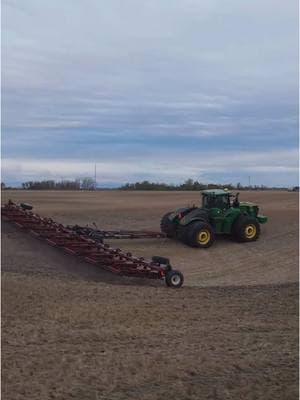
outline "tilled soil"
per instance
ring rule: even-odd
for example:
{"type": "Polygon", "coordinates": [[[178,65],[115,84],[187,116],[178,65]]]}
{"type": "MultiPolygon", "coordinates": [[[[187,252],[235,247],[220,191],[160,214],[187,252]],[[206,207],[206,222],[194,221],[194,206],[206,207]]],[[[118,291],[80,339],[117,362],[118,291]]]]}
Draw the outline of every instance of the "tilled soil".
{"type": "MultiPolygon", "coordinates": [[[[243,200],[256,201],[270,220],[263,228],[259,242],[242,245],[221,237],[209,250],[191,249],[179,243],[163,240],[119,241],[117,245],[138,255],[149,256],[156,254],[170,257],[174,265],[185,273],[185,286],[179,290],[166,289],[162,282],[117,277],[62,253],[38,241],[7,223],[2,224],[2,393],[4,399],[87,399],[146,399],[298,399],[298,252],[297,197],[296,193],[272,192],[251,192],[240,195],[243,200]]],[[[123,193],[117,192],[81,193],[19,192],[4,192],[3,201],[10,197],[14,200],[31,202],[39,213],[66,223],[85,223],[94,221],[103,228],[158,229],[160,215],[175,207],[196,201],[198,193],[123,193]]]]}

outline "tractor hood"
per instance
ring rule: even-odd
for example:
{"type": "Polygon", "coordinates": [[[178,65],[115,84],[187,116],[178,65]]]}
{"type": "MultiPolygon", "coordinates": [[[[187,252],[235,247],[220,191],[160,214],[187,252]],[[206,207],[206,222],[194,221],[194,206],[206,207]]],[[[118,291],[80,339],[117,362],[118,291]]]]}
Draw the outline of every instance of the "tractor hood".
{"type": "Polygon", "coordinates": [[[251,207],[252,206],[253,207],[254,206],[258,207],[257,204],[250,202],[240,202],[240,206],[247,206],[251,207]]]}
{"type": "Polygon", "coordinates": [[[250,215],[256,218],[261,224],[267,222],[267,217],[259,214],[259,208],[257,204],[250,202],[240,202],[240,208],[243,213],[243,211],[245,212],[249,215],[250,215]]]}
{"type": "Polygon", "coordinates": [[[258,213],[259,208],[255,203],[247,202],[240,202],[240,208],[241,210],[246,212],[251,215],[256,216],[258,213]]]}

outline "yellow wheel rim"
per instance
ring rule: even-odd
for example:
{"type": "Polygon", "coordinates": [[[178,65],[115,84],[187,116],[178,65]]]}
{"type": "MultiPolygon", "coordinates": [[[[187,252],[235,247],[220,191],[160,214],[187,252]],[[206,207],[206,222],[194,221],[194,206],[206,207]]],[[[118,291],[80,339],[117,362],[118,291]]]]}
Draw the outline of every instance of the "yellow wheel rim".
{"type": "Polygon", "coordinates": [[[210,232],[207,230],[201,230],[198,234],[198,243],[202,245],[203,245],[207,244],[210,240],[211,236],[210,232]]]}
{"type": "Polygon", "coordinates": [[[250,224],[245,227],[245,235],[247,239],[251,239],[255,237],[257,230],[255,225],[254,224],[250,224]]]}

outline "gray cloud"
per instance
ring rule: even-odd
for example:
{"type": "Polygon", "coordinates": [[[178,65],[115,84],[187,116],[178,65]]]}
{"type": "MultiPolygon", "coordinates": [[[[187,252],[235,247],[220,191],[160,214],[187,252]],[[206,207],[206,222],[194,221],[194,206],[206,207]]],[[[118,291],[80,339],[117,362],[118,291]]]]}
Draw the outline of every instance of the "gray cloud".
{"type": "MultiPolygon", "coordinates": [[[[160,153],[153,155],[151,159],[145,159],[143,155],[128,156],[120,160],[113,160],[108,156],[97,160],[98,181],[102,186],[109,182],[131,182],[137,180],[141,177],[156,181],[175,182],[182,181],[189,177],[207,182],[213,175],[218,183],[241,182],[247,185],[248,175],[252,175],[252,184],[264,184],[264,180],[268,178],[269,184],[278,185],[278,177],[291,187],[298,175],[297,150],[278,150],[253,153],[245,151],[235,152],[227,152],[217,151],[214,158],[204,152],[193,151],[186,157],[179,151],[169,154],[160,153]]],[[[24,160],[3,159],[3,167],[8,180],[17,175],[24,181],[38,178],[58,179],[62,177],[70,179],[93,175],[94,164],[88,161],[76,160],[57,160],[53,161],[40,159],[34,160],[24,160]]]]}
{"type": "Polygon", "coordinates": [[[183,154],[198,147],[199,155],[204,148],[209,159],[216,159],[215,153],[229,147],[230,151],[241,149],[256,152],[263,146],[273,152],[283,149],[292,152],[297,147],[298,119],[297,1],[284,2],[277,0],[257,0],[249,2],[210,0],[200,1],[190,0],[166,2],[129,0],[125,2],[114,0],[108,2],[75,0],[43,2],[36,0],[29,0],[25,2],[3,1],[3,33],[2,37],[3,57],[3,150],[5,158],[36,159],[43,157],[49,161],[62,157],[62,146],[66,159],[79,158],[83,163],[100,153],[108,154],[113,160],[114,152],[121,162],[128,153],[134,160],[137,150],[151,163],[150,154],[167,151],[169,147],[183,154]]]}

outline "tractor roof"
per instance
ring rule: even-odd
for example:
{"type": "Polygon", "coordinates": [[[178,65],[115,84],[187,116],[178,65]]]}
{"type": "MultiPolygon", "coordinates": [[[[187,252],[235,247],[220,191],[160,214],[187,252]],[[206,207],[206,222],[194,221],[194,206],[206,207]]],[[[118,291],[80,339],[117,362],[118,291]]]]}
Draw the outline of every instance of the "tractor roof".
{"type": "Polygon", "coordinates": [[[203,190],[202,193],[203,195],[210,196],[221,196],[228,195],[232,192],[227,191],[229,190],[219,189],[209,189],[207,190],[203,190]]]}

